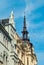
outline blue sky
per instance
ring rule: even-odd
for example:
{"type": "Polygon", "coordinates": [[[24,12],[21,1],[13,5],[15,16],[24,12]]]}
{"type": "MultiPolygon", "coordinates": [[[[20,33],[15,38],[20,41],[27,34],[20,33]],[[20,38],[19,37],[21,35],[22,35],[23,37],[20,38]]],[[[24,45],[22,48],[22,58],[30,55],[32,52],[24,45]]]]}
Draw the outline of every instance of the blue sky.
{"type": "Polygon", "coordinates": [[[29,31],[29,37],[31,42],[33,43],[35,50],[38,60],[38,65],[44,65],[43,61],[44,63],[44,0],[0,0],[0,19],[5,18],[9,18],[10,14],[13,9],[14,13],[14,18],[16,26],[17,34],[18,32],[19,36],[21,35],[22,37],[21,33],[23,25],[24,11],[25,11],[26,18],[28,33],[29,31]]]}

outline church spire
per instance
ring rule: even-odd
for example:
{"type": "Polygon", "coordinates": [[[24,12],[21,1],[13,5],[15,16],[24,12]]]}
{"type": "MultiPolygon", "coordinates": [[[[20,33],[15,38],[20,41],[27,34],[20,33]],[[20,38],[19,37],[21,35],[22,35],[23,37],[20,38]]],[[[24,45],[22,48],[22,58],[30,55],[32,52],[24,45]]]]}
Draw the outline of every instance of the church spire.
{"type": "Polygon", "coordinates": [[[22,39],[25,41],[29,41],[28,37],[28,33],[26,25],[26,18],[24,14],[24,24],[22,34],[22,39]]]}
{"type": "Polygon", "coordinates": [[[26,27],[26,17],[24,15],[24,27],[26,27]]]}

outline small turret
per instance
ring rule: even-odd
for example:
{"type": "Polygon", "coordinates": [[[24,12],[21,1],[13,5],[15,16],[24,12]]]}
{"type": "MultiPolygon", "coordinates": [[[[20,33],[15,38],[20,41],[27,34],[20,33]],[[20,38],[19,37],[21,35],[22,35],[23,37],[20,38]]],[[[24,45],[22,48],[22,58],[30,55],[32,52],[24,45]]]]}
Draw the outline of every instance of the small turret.
{"type": "Polygon", "coordinates": [[[14,16],[14,12],[12,11],[10,15],[9,21],[10,25],[11,23],[14,28],[15,28],[14,16]]]}

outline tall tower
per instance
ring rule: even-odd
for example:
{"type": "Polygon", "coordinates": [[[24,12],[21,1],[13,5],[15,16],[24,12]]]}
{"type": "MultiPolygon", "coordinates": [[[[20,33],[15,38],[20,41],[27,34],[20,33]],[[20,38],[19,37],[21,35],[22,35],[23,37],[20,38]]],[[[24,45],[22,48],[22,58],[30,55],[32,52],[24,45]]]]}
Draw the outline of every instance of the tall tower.
{"type": "Polygon", "coordinates": [[[25,41],[29,41],[28,37],[28,33],[26,25],[26,18],[24,14],[24,24],[22,34],[22,39],[25,41]]]}

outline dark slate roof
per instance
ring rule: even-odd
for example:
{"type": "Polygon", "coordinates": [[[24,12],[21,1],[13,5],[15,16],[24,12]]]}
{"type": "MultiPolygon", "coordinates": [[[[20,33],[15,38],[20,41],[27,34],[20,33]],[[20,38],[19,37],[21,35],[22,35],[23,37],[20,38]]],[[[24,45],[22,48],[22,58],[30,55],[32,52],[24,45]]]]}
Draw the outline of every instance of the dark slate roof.
{"type": "Polygon", "coordinates": [[[12,26],[13,25],[9,23],[9,18],[6,19],[4,19],[0,20],[0,23],[3,24],[4,27],[10,25],[14,30],[15,31],[17,30],[12,26]]]}
{"type": "Polygon", "coordinates": [[[10,36],[9,37],[9,33],[5,30],[4,26],[0,23],[0,30],[2,30],[5,35],[11,40],[12,40],[10,36]]]}
{"type": "Polygon", "coordinates": [[[6,23],[7,25],[9,22],[9,17],[8,19],[4,19],[0,20],[0,23],[4,24],[3,25],[4,27],[6,23]]]}

